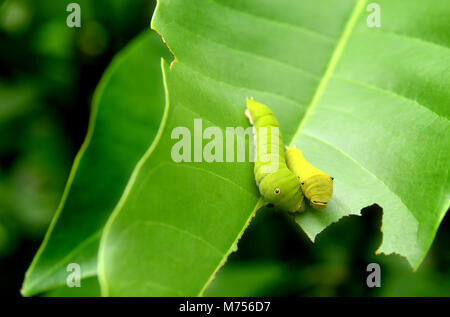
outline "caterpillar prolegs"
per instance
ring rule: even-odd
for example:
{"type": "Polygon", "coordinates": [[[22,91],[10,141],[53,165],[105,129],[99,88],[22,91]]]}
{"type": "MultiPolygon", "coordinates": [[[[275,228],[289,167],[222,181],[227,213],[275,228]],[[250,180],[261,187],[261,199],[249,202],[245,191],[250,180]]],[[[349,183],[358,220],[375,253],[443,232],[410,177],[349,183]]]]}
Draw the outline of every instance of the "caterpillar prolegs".
{"type": "Polygon", "coordinates": [[[266,106],[252,99],[247,99],[247,109],[245,113],[253,127],[255,150],[256,156],[254,169],[255,179],[261,194],[268,202],[273,204],[277,208],[290,212],[300,212],[305,210],[305,202],[298,176],[289,170],[286,164],[284,147],[281,134],[279,130],[279,123],[271,110],[266,106]]]}

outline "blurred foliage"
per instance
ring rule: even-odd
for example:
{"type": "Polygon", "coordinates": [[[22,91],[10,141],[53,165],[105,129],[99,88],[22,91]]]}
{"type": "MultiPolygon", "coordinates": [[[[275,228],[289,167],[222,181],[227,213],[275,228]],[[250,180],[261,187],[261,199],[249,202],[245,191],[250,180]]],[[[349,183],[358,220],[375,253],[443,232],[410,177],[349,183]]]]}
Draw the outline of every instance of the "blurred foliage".
{"type": "MultiPolygon", "coordinates": [[[[72,1],[36,0],[0,0],[0,162],[0,290],[0,294],[18,296],[24,273],[36,251],[60,199],[73,157],[81,144],[86,132],[92,93],[110,59],[138,33],[149,25],[154,3],[150,0],[89,0],[77,1],[82,9],[82,26],[79,30],[66,27],[66,5],[72,1]]],[[[365,211],[362,217],[349,216],[319,235],[314,245],[287,215],[266,208],[259,212],[239,243],[238,251],[232,254],[205,295],[214,296],[426,296],[450,296],[450,220],[448,215],[443,221],[430,251],[418,272],[412,272],[405,259],[397,256],[374,255],[374,251],[382,239],[380,228],[382,211],[375,205],[365,211]],[[367,264],[372,262],[380,263],[382,272],[381,279],[382,287],[371,289],[366,286],[367,264]]],[[[87,279],[88,293],[58,289],[46,294],[50,296],[83,295],[98,295],[98,287],[96,277],[87,279]]]]}

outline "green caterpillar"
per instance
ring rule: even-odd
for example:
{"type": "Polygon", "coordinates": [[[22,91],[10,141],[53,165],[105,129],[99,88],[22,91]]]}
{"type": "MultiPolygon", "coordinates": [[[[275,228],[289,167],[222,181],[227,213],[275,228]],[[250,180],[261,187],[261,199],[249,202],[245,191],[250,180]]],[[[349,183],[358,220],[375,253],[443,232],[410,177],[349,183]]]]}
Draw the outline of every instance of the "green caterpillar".
{"type": "Polygon", "coordinates": [[[288,169],[285,159],[285,151],[280,131],[279,130],[279,124],[272,111],[266,106],[252,99],[247,99],[247,108],[245,113],[253,127],[255,151],[256,157],[254,169],[255,179],[261,194],[267,201],[279,209],[294,213],[295,212],[300,212],[305,210],[305,202],[298,177],[288,169]]]}
{"type": "Polygon", "coordinates": [[[310,164],[305,158],[300,150],[296,148],[286,148],[286,163],[288,167],[293,173],[299,177],[302,190],[307,199],[309,199],[311,204],[314,209],[322,209],[326,207],[333,193],[333,182],[334,178],[326,174],[322,171],[310,164]]]}

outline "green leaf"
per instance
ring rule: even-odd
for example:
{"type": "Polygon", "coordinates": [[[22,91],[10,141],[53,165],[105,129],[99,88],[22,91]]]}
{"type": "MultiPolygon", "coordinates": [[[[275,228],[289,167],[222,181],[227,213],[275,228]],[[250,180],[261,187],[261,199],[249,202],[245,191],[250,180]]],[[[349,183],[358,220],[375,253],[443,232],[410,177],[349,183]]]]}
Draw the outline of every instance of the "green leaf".
{"type": "Polygon", "coordinates": [[[97,276],[93,276],[80,280],[80,287],[69,287],[66,285],[61,286],[43,294],[44,297],[99,297],[101,293],[100,294],[100,289],[97,276]]]}
{"type": "Polygon", "coordinates": [[[176,58],[170,70],[163,65],[167,95],[165,114],[155,141],[138,164],[117,207],[106,225],[101,241],[98,272],[103,295],[170,296],[201,295],[236,244],[244,229],[261,204],[252,174],[252,163],[173,162],[170,153],[175,141],[170,137],[173,128],[183,126],[192,131],[194,118],[202,118],[203,127],[249,126],[243,114],[246,96],[250,96],[270,106],[279,118],[286,143],[300,147],[311,162],[335,177],[335,192],[329,207],[323,211],[311,210],[295,219],[312,239],[322,230],[345,215],[358,214],[362,208],[377,203],[384,209],[382,229],[384,236],[379,252],[402,254],[416,269],[422,260],[449,205],[448,163],[449,158],[449,66],[448,7],[446,1],[411,2],[402,0],[378,1],[382,10],[382,28],[368,28],[367,23],[366,1],[334,0],[318,6],[316,0],[303,2],[259,0],[234,1],[216,0],[192,1],[159,1],[152,24],[167,42],[176,58]]]}
{"type": "Polygon", "coordinates": [[[160,38],[153,32],[145,32],[116,57],[104,75],[96,91],[90,123],[86,139],[74,162],[61,202],[47,234],[26,275],[22,290],[23,295],[30,296],[65,284],[67,275],[66,268],[69,263],[78,263],[81,267],[81,273],[84,278],[96,275],[99,239],[105,223],[119,199],[135,165],[152,142],[160,122],[164,106],[164,90],[161,80],[160,57],[169,55],[160,38]]]}
{"type": "MultiPolygon", "coordinates": [[[[231,115],[226,115],[216,112],[220,109],[220,102],[215,109],[203,109],[205,92],[199,89],[205,85],[198,81],[190,81],[195,87],[185,87],[180,73],[168,72],[168,64],[163,64],[164,73],[167,77],[166,90],[169,85],[175,91],[184,94],[168,93],[165,114],[155,141],[138,164],[117,207],[105,227],[100,246],[98,274],[103,295],[114,296],[173,296],[196,295],[203,290],[207,281],[212,279],[217,269],[223,264],[259,205],[259,199],[249,163],[215,164],[203,162],[195,163],[174,163],[171,157],[171,148],[174,143],[171,137],[172,127],[186,126],[193,132],[194,118],[203,118],[204,129],[208,126],[233,126],[233,118],[244,125],[246,121],[239,106],[232,108],[222,103],[222,109],[231,115]],[[175,98],[181,98],[179,103],[171,103],[175,98]],[[242,185],[235,181],[242,180],[242,185]]],[[[232,104],[239,105],[238,98],[232,104]]],[[[186,75],[191,76],[192,72],[188,71],[186,75]]]]}

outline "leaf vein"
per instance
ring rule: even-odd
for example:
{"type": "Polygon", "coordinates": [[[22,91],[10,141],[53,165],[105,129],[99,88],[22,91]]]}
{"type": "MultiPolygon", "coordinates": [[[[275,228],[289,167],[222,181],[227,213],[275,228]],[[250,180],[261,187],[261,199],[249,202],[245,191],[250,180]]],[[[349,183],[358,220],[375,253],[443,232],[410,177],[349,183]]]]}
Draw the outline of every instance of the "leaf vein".
{"type": "Polygon", "coordinates": [[[406,33],[401,33],[393,31],[385,31],[377,28],[376,30],[372,29],[368,31],[360,31],[357,33],[362,33],[366,34],[368,33],[375,32],[383,34],[386,36],[393,36],[403,38],[412,41],[418,41],[425,44],[435,46],[442,49],[449,50],[450,50],[450,47],[442,45],[442,44],[422,38],[405,34],[406,33]]]}
{"type": "Polygon", "coordinates": [[[200,38],[217,46],[236,52],[242,55],[247,55],[252,58],[260,59],[271,63],[291,69],[306,75],[311,78],[318,80],[319,76],[311,72],[299,67],[268,56],[263,55],[247,51],[224,44],[217,41],[195,32],[189,29],[186,25],[182,25],[176,22],[172,23],[176,24],[184,30],[200,38]]]}
{"type": "Polygon", "coordinates": [[[299,106],[299,109],[304,109],[302,108],[306,106],[305,105],[296,100],[278,93],[267,91],[262,89],[246,87],[242,86],[235,85],[231,83],[210,76],[196,68],[186,63],[177,60],[176,64],[180,64],[187,68],[193,72],[203,77],[211,80],[215,82],[232,88],[238,90],[251,92],[252,91],[265,94],[274,96],[285,100],[295,104],[299,106]]]}
{"type": "Polygon", "coordinates": [[[219,256],[223,256],[224,252],[222,251],[200,236],[196,234],[167,223],[160,222],[151,220],[145,221],[140,220],[132,225],[136,225],[140,223],[145,225],[154,226],[158,226],[173,230],[191,237],[198,241],[199,241],[206,245],[216,252],[219,256]]]}
{"type": "Polygon", "coordinates": [[[430,112],[436,116],[446,120],[448,120],[448,119],[442,116],[431,110],[431,109],[415,100],[408,97],[400,94],[392,90],[381,88],[381,87],[358,80],[332,75],[331,77],[341,81],[345,81],[350,83],[356,86],[364,87],[364,88],[388,95],[390,95],[401,99],[407,102],[415,105],[427,111],[428,112],[430,112]]]}
{"type": "Polygon", "coordinates": [[[208,1],[213,2],[218,5],[227,9],[249,17],[271,23],[272,24],[281,26],[312,36],[325,40],[328,42],[335,42],[334,38],[324,33],[319,32],[308,28],[299,26],[294,24],[271,19],[245,11],[240,10],[236,9],[216,0],[210,0],[208,1]]]}

